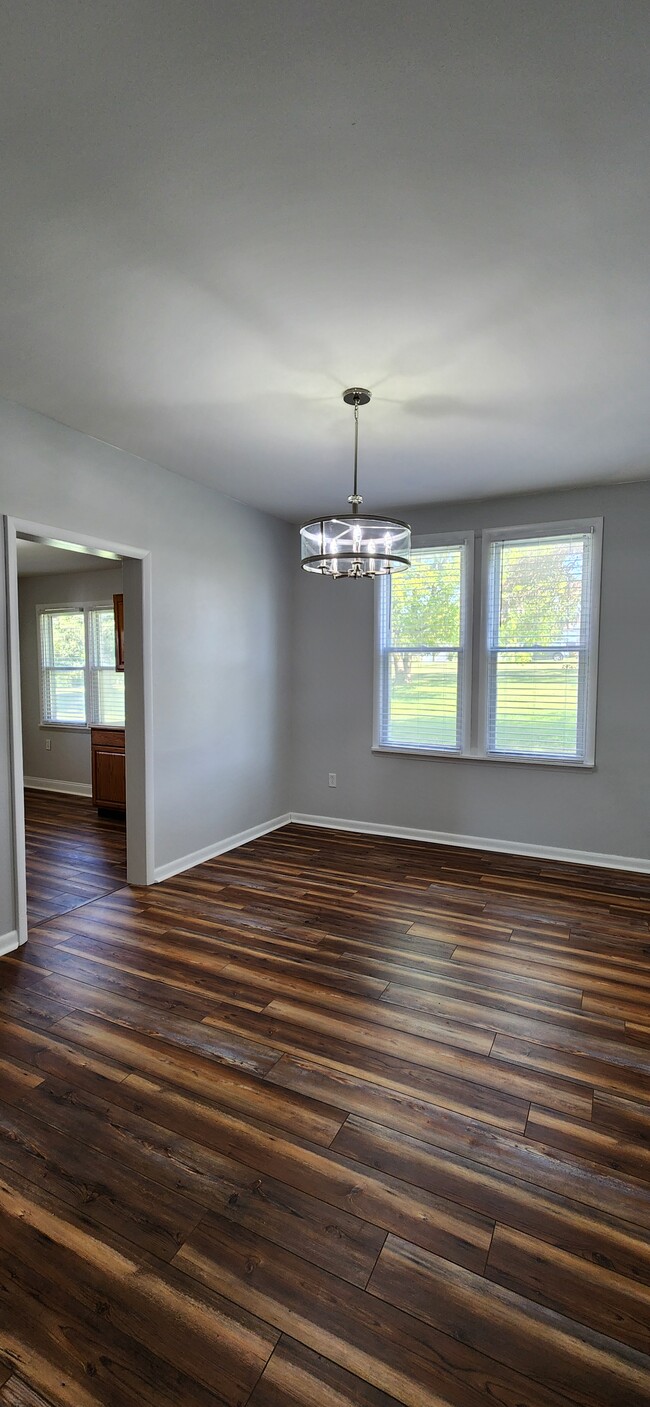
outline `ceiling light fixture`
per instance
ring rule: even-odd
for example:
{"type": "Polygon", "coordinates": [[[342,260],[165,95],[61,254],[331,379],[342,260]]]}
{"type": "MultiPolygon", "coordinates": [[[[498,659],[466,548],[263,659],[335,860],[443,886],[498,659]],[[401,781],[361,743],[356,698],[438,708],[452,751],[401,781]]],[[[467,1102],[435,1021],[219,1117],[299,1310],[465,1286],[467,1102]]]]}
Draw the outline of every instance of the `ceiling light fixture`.
{"type": "Polygon", "coordinates": [[[351,577],[373,577],[403,570],[410,566],[411,546],[411,530],[408,524],[399,520],[361,514],[359,508],[363,501],[358,491],[358,447],[359,407],[369,403],[372,394],[364,388],[350,388],[343,393],[343,401],[354,408],[354,470],[353,491],[347,500],[352,506],[352,513],[331,517],[321,517],[303,524],[300,530],[301,544],[301,564],[303,569],[336,578],[351,577]]]}

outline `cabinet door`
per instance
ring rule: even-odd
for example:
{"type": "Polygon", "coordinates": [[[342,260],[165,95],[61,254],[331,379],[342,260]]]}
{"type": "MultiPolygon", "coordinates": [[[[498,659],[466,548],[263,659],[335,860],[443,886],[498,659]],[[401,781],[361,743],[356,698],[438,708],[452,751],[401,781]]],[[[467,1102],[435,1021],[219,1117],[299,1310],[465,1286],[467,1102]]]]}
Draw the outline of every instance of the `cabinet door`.
{"type": "Polygon", "coordinates": [[[124,623],[123,594],[113,594],[114,621],[115,625],[115,648],[116,662],[115,667],[117,672],[124,672],[124,623]]]}
{"type": "Polygon", "coordinates": [[[125,754],[97,746],[92,752],[93,774],[93,800],[96,806],[124,809],[126,800],[125,781],[125,754]]]}

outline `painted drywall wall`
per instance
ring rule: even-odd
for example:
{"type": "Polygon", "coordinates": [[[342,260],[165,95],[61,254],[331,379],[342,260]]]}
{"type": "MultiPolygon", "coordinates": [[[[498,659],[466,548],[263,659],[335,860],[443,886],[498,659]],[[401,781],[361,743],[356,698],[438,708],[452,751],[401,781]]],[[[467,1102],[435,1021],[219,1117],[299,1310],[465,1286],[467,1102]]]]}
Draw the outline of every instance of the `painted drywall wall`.
{"type": "MultiPolygon", "coordinates": [[[[160,867],[288,811],[288,701],[289,621],[292,582],[292,530],[279,520],[242,505],[220,493],[89,438],[12,403],[0,402],[0,511],[16,517],[151,551],[152,575],[154,864],[160,867]]],[[[5,705],[0,723],[0,935],[14,928],[15,900],[12,869],[11,808],[8,768],[6,618],[0,613],[0,687],[5,705]]]]}
{"type": "Polygon", "coordinates": [[[330,582],[304,574],[296,584],[292,806],[299,813],[498,840],[517,844],[650,859],[650,651],[646,645],[650,607],[650,483],[394,511],[412,522],[414,533],[446,532],[603,516],[604,527],[596,752],[596,768],[592,771],[510,763],[425,758],[372,753],[373,677],[373,585],[369,582],[330,582]],[[328,773],[337,773],[337,790],[328,788],[328,773]]]}
{"type": "Polygon", "coordinates": [[[71,604],[111,604],[113,594],[122,591],[122,568],[118,566],[107,569],[49,575],[28,575],[19,580],[21,703],[23,738],[23,762],[25,777],[88,786],[91,781],[90,732],[58,727],[45,731],[41,725],[38,652],[37,606],[71,604]],[[46,738],[50,739],[51,749],[46,751],[46,738]]]}

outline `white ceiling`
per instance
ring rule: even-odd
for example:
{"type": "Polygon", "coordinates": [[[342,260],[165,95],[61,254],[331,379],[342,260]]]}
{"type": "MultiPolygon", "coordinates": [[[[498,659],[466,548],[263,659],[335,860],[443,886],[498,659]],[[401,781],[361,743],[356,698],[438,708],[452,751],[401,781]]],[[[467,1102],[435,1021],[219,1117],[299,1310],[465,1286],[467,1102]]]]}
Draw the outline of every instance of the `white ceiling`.
{"type": "Polygon", "coordinates": [[[70,551],[43,544],[25,540],[19,538],[16,543],[17,549],[18,577],[48,574],[46,575],[97,570],[114,569],[121,566],[121,561],[103,559],[84,552],[70,551]]]}
{"type": "Polygon", "coordinates": [[[368,507],[650,475],[650,6],[646,0],[408,0],[321,0],[221,0],[4,0],[0,115],[6,150],[0,218],[0,392],[88,433],[286,516],[339,506],[350,490],[352,420],[339,395],[351,383],[374,392],[361,426],[361,487],[368,507]]]}

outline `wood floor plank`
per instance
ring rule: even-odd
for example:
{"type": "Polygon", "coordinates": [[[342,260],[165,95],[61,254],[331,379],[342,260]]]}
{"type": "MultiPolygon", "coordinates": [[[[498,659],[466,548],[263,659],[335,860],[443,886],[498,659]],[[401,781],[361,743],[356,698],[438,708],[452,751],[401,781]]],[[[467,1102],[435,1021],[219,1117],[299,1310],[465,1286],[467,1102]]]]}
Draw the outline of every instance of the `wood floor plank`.
{"type": "MultiPolygon", "coordinates": [[[[263,1139],[248,1144],[253,1165],[242,1162],[194,1139],[185,1138],[132,1112],[49,1079],[40,1088],[40,1097],[24,1097],[22,1107],[67,1138],[79,1139],[86,1146],[136,1175],[136,1186],[146,1185],[153,1214],[157,1213],[159,1187],[163,1204],[171,1193],[173,1209],[187,1201],[198,1208],[194,1223],[207,1211],[216,1211],[236,1223],[262,1230],[268,1238],[291,1249],[300,1244],[300,1254],[322,1266],[336,1271],[352,1283],[365,1285],[387,1232],[347,1210],[345,1196],[339,1196],[336,1215],[332,1205],[271,1176],[255,1164],[256,1151],[263,1152],[263,1139]]],[[[489,1236],[483,1242],[484,1255],[489,1245],[489,1236]]]]}
{"type": "Polygon", "coordinates": [[[57,1034],[79,1045],[80,1050],[100,1056],[102,1067],[109,1052],[119,1055],[122,1070],[136,1068],[148,1076],[180,1087],[199,1097],[213,1098],[223,1105],[256,1115],[283,1128],[294,1129],[316,1142],[329,1143],[342,1123],[340,1111],[323,1106],[287,1091],[272,1090],[252,1073],[184,1050],[166,1041],[139,1034],[101,1019],[78,1014],[58,1023],[57,1034]]]}
{"type": "Polygon", "coordinates": [[[291,824],[148,889],[124,882],[124,826],[99,817],[87,800],[40,793],[27,800],[30,942],[0,962],[0,1407],[353,1407],[638,1407],[650,1400],[650,1054],[650,878],[644,875],[291,824]]]}
{"type": "Polygon", "coordinates": [[[483,1266],[493,1227],[488,1218],[429,1190],[420,1189],[371,1167],[360,1167],[353,1161],[293,1136],[283,1135],[275,1128],[202,1103],[179,1092],[159,1089],[140,1078],[125,1081],[117,1096],[120,1106],[142,1115],[166,1129],[219,1151],[274,1179],[344,1211],[351,1212],[384,1231],[408,1231],[410,1238],[474,1266],[483,1266]]]}
{"type": "MultiPolygon", "coordinates": [[[[590,1156],[580,1156],[580,1148],[564,1153],[554,1146],[554,1139],[535,1141],[532,1134],[523,1138],[463,1114],[394,1092],[317,1065],[285,1057],[269,1074],[268,1080],[333,1103],[369,1121],[477,1162],[540,1188],[563,1195],[617,1218],[634,1221],[640,1204],[642,1217],[648,1185],[647,1173],[648,1150],[631,1145],[630,1167],[613,1158],[611,1170],[598,1166],[603,1157],[596,1158],[591,1142],[584,1151],[590,1156]]],[[[582,1123],[580,1127],[592,1130],[595,1140],[599,1136],[591,1124],[582,1123]]],[[[539,1111],[545,1116],[563,1122],[550,1111],[539,1111]]],[[[578,1127],[577,1121],[564,1121],[572,1128],[578,1127]]],[[[352,1126],[351,1118],[344,1127],[352,1126]]]]}
{"type": "MultiPolygon", "coordinates": [[[[634,1137],[625,1137],[624,1128],[618,1130],[614,1127],[609,1131],[598,1126],[600,1112],[605,1109],[602,1094],[596,1093],[591,1122],[569,1119],[552,1111],[532,1105],[526,1127],[526,1137],[569,1153],[583,1156],[610,1169],[613,1174],[622,1173],[645,1180],[646,1185],[650,1179],[650,1107],[645,1116],[645,1141],[638,1134],[634,1119],[630,1120],[634,1137]]],[[[613,1176],[608,1180],[612,1188],[616,1182],[613,1176]]]]}
{"type": "MultiPolygon", "coordinates": [[[[0,1404],[4,1407],[55,1407],[54,1398],[46,1398],[40,1393],[35,1392],[21,1377],[16,1374],[7,1381],[0,1391],[0,1404]]],[[[75,1400],[82,1406],[81,1398],[77,1395],[75,1400]]],[[[57,1406],[64,1400],[59,1396],[57,1406]]]]}
{"type": "Polygon", "coordinates": [[[514,1065],[490,1055],[481,1056],[435,1041],[422,1041],[417,1047],[418,1061],[413,1059],[415,1037],[403,1038],[404,1057],[398,1054],[399,1040],[390,1036],[384,1040],[373,1027],[350,1018],[341,1021],[327,1012],[291,1002],[280,1003],[274,999],[263,1013],[224,1011],[205,1018],[204,1025],[230,1028],[273,1042],[279,1051],[298,1054],[308,1051],[341,1068],[366,1068],[377,1079],[394,1087],[426,1093],[426,1089],[441,1074],[464,1080],[494,1091],[497,1095],[531,1100],[579,1116],[591,1115],[592,1087],[552,1074],[520,1073],[514,1065]],[[359,1045],[370,1055],[358,1055],[353,1049],[359,1045]]]}
{"type": "Polygon", "coordinates": [[[650,1068],[650,1056],[645,1042],[626,1042],[626,1025],[622,1018],[595,1017],[583,1012],[542,1008],[529,1002],[520,1010],[505,1010],[503,1004],[493,1005],[412,990],[390,983],[381,996],[380,1006],[390,1006],[399,1013],[405,1010],[422,1013],[421,1020],[438,1019],[444,1014],[464,1025],[475,1025],[498,1034],[522,1037],[561,1049],[608,1058],[617,1063],[635,1063],[636,1067],[643,1070],[650,1068]]]}
{"type": "MultiPolygon", "coordinates": [[[[217,1401],[225,1405],[235,1396],[227,1380],[218,1398],[196,1379],[174,1367],[164,1358],[114,1326],[101,1297],[93,1307],[87,1307],[60,1284],[56,1285],[24,1263],[0,1250],[0,1303],[2,1307],[3,1339],[19,1375],[10,1381],[15,1395],[7,1394],[7,1401],[31,1407],[33,1385],[39,1390],[34,1396],[34,1404],[48,1403],[53,1407],[79,1407],[83,1404],[106,1407],[214,1407],[217,1401]]],[[[5,1401],[0,1391],[0,1404],[5,1401]]]]}
{"type": "Polygon", "coordinates": [[[241,1398],[246,1399],[269,1357],[279,1335],[255,1316],[208,1290],[198,1294],[196,1284],[165,1263],[141,1261],[128,1243],[104,1232],[100,1239],[88,1220],[39,1189],[24,1188],[4,1173],[0,1177],[0,1247],[66,1292],[69,1285],[88,1308],[101,1310],[120,1331],[138,1339],[151,1353],[160,1353],[178,1369],[219,1394],[234,1406],[241,1398]]]}
{"type": "Polygon", "coordinates": [[[387,1303],[379,1309],[373,1297],[309,1266],[288,1252],[273,1255],[263,1238],[234,1234],[228,1224],[213,1222],[209,1228],[199,1227],[177,1256],[176,1263],[204,1285],[230,1298],[306,1346],[410,1407],[441,1407],[441,1402],[456,1407],[479,1407],[488,1391],[498,1401],[524,1401],[528,1407],[558,1407],[566,1398],[521,1377],[516,1371],[464,1343],[460,1336],[451,1336],[387,1303]]]}
{"type": "Polygon", "coordinates": [[[0,1171],[11,1169],[24,1177],[30,1183],[42,1187],[68,1205],[82,1209],[91,1221],[114,1230],[140,1248],[150,1251],[162,1260],[171,1260],[188,1233],[200,1220],[204,1208],[179,1192],[166,1189],[141,1175],[135,1177],[130,1170],[109,1156],[106,1147],[99,1153],[67,1132],[63,1134],[50,1123],[40,1120],[24,1107],[12,1109],[0,1101],[0,1171]]]}
{"type": "Polygon", "coordinates": [[[126,833],[124,816],[99,816],[89,798],[25,789],[25,816],[27,867],[27,900],[32,922],[36,923],[120,887],[126,880],[126,833]],[[66,893],[72,884],[74,893],[66,893]]]}
{"type": "MultiPolygon", "coordinates": [[[[497,1036],[492,1049],[491,1058],[512,1064],[518,1068],[523,1065],[533,1070],[559,1076],[564,1079],[575,1080],[594,1089],[607,1090],[631,1097],[638,1096],[650,1098],[650,1075],[640,1071],[635,1053],[631,1056],[631,1064],[622,1066],[617,1063],[556,1049],[536,1042],[508,1036],[497,1036]]],[[[535,1101],[553,1107],[548,1100],[543,1099],[535,1101]]],[[[624,1059],[627,1047],[622,1047],[624,1059]]]]}
{"type": "Polygon", "coordinates": [[[566,1315],[574,1321],[585,1323],[604,1334],[638,1349],[644,1355],[650,1347],[650,1285],[642,1285],[614,1272],[610,1268],[579,1259],[552,1245],[508,1228],[496,1226],[485,1276],[504,1286],[566,1315]]]}
{"type": "Polygon", "coordinates": [[[0,1089],[3,1100],[8,1104],[19,1103],[25,1095],[42,1082],[42,1076],[11,1060],[0,1057],[0,1089]]]}
{"type": "Polygon", "coordinates": [[[650,1281],[650,1245],[647,1237],[650,1224],[650,1197],[643,1183],[628,1183],[618,1200],[618,1216],[602,1212],[577,1200],[581,1185],[567,1173],[564,1193],[550,1191],[499,1170],[393,1131],[351,1115],[333,1144],[333,1149],[366,1165],[369,1161],[382,1171],[460,1202],[491,1219],[539,1236],[595,1264],[604,1260],[630,1277],[650,1281]]]}
{"type": "MultiPolygon", "coordinates": [[[[219,1020],[230,1027],[256,1035],[260,1039],[272,1039],[279,1051],[300,1057],[306,1055],[330,1069],[352,1074],[394,1090],[422,1097],[443,1105],[483,1116],[487,1121],[508,1127],[523,1127],[529,1106],[525,1097],[504,1091],[499,1087],[504,1080],[493,1066],[489,1066],[489,1083],[483,1082],[474,1065],[470,1073],[462,1073],[460,1060],[449,1059],[443,1051],[439,1063],[443,1068],[430,1068],[376,1052],[366,1041],[360,1046],[301,1025],[281,1021],[265,1013],[226,1013],[219,1020]],[[446,1073],[446,1066],[455,1073],[446,1073]]],[[[538,1087],[539,1098],[548,1104],[588,1112],[591,1106],[591,1094],[552,1080],[538,1087]]],[[[511,1075],[509,1081],[511,1086],[517,1082],[511,1075]]],[[[527,1084],[524,1091],[531,1097],[527,1084]]],[[[206,1018],[205,1025],[214,1018],[206,1018]]]]}
{"type": "Polygon", "coordinates": [[[567,1317],[494,1284],[488,1291],[486,1281],[426,1252],[389,1237],[367,1288],[383,1301],[405,1310],[441,1331],[455,1336],[509,1368],[525,1363],[528,1371],[538,1380],[586,1407],[646,1407],[650,1390],[650,1358],[567,1317]]]}
{"type": "Polygon", "coordinates": [[[399,1407],[397,1399],[372,1387],[336,1364],[283,1334],[249,1400],[248,1407],[317,1407],[371,1407],[399,1407]]]}

